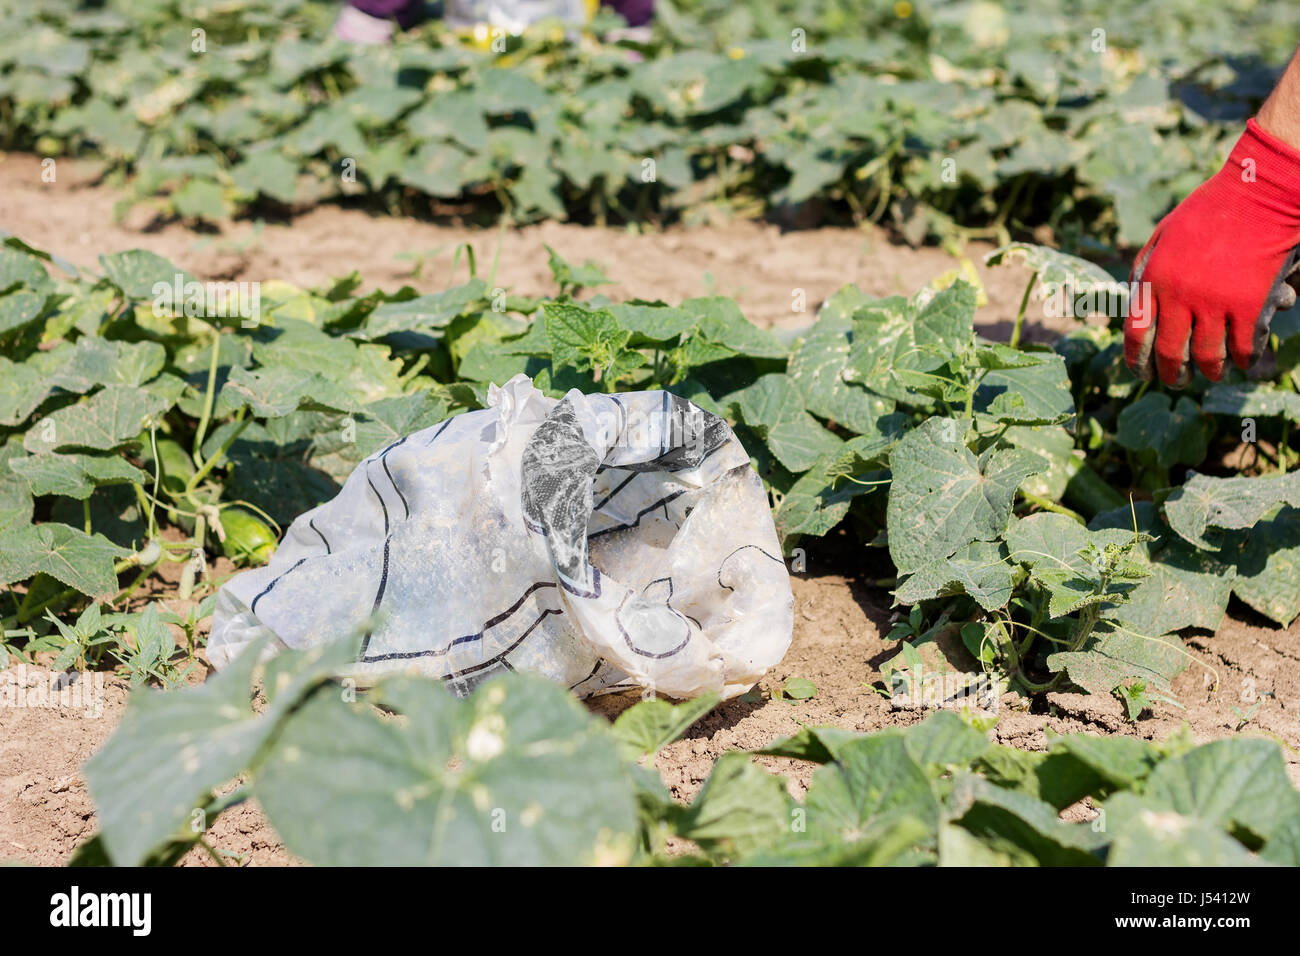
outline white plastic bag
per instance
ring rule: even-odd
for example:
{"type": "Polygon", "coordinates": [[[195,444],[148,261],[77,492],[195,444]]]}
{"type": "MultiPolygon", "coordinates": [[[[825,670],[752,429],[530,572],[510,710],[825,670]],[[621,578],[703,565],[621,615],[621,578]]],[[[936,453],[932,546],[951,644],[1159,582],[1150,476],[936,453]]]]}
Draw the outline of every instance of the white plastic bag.
{"type": "Polygon", "coordinates": [[[586,396],[575,389],[556,402],[521,375],[489,393],[489,408],[461,415],[395,442],[359,465],[336,498],[296,518],[269,565],[234,576],[220,591],[207,655],[222,667],[253,639],[268,634],[276,645],[303,649],[357,631],[366,634],[354,675],[367,681],[387,672],[411,669],[446,680],[461,694],[506,669],[541,672],[584,696],[638,685],[677,699],[717,690],[726,698],[743,693],[783,658],[792,637],[792,594],[764,489],[745,451],[724,421],[665,391],[586,396]]]}

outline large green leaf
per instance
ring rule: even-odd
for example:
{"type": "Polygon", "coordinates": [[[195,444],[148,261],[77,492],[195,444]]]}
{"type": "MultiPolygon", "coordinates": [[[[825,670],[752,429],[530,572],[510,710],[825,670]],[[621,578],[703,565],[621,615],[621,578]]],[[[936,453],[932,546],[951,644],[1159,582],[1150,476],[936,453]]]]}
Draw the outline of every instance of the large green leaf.
{"type": "Polygon", "coordinates": [[[134,482],[144,485],[149,476],[120,456],[112,456],[77,454],[45,454],[15,458],[8,464],[12,471],[27,483],[33,495],[62,495],[78,499],[86,499],[97,486],[134,482]]]}
{"type": "Polygon", "coordinates": [[[1230,738],[1211,742],[1161,762],[1149,776],[1144,787],[1144,798],[1152,803],[1226,828],[1243,827],[1262,841],[1268,839],[1279,825],[1300,808],[1300,795],[1291,784],[1280,752],[1274,742],[1262,739],[1230,738]]]}
{"type": "Polygon", "coordinates": [[[1177,638],[1171,636],[1151,637],[1120,631],[1108,633],[1095,632],[1078,651],[1062,651],[1048,655],[1047,664],[1054,671],[1065,671],[1071,681],[1091,693],[1105,696],[1129,679],[1138,679],[1167,694],[1173,677],[1188,666],[1190,659],[1177,638]]]}
{"type": "Polygon", "coordinates": [[[300,409],[356,411],[359,405],[340,385],[316,373],[277,365],[252,371],[237,367],[232,369],[226,384],[221,393],[221,402],[230,410],[246,405],[257,415],[270,418],[282,417],[300,409]]]}
{"type": "Polygon", "coordinates": [[[1260,417],[1283,416],[1296,423],[1300,423],[1300,394],[1262,383],[1231,384],[1219,383],[1208,390],[1202,400],[1202,410],[1208,413],[1246,417],[1260,417]]]}
{"type": "Polygon", "coordinates": [[[903,582],[894,593],[899,604],[913,604],[923,600],[960,594],[968,594],[987,610],[992,611],[1005,606],[1012,596],[1012,566],[1002,544],[983,541],[976,541],[958,549],[951,557],[923,564],[903,582]]]}
{"type": "Polygon", "coordinates": [[[1001,423],[1021,425],[1055,425],[1066,421],[1074,414],[1074,405],[1064,359],[1052,353],[1022,353],[1039,361],[1011,368],[993,368],[982,378],[974,400],[974,409],[979,416],[1001,423]]]}
{"type": "Polygon", "coordinates": [[[1205,539],[1205,533],[1211,527],[1227,529],[1248,529],[1279,505],[1300,506],[1300,471],[1279,476],[1218,478],[1196,473],[1182,486],[1174,491],[1166,501],[1165,513],[1171,527],[1190,543],[1213,551],[1215,546],[1205,539]]]}
{"type": "Polygon", "coordinates": [[[29,363],[15,363],[0,355],[0,426],[15,426],[24,422],[49,394],[49,384],[45,376],[29,363]]]}
{"type": "Polygon", "coordinates": [[[443,686],[426,680],[402,678],[387,682],[378,693],[384,704],[405,716],[402,725],[345,702],[341,693],[319,691],[289,717],[255,779],[255,794],[290,851],[322,865],[522,865],[624,862],[630,857],[635,816],[632,785],[612,737],[560,686],[535,675],[512,675],[486,683],[464,702],[457,702],[443,686]]]}
{"type": "Polygon", "coordinates": [[[439,293],[433,293],[402,301],[384,303],[375,308],[366,321],[366,334],[373,338],[380,338],[390,333],[418,329],[441,329],[458,316],[464,314],[475,303],[485,297],[486,285],[481,279],[475,278],[439,293]]]}
{"type": "Polygon", "coordinates": [[[876,431],[879,420],[894,410],[894,404],[891,400],[872,393],[861,385],[847,381],[844,377],[851,349],[851,335],[846,331],[825,328],[820,321],[790,360],[787,374],[803,396],[805,407],[814,414],[830,420],[857,434],[868,435],[876,431]]]}
{"type": "Polygon", "coordinates": [[[1073,519],[1054,512],[1042,512],[1014,521],[1006,536],[1011,561],[1027,565],[1035,582],[1049,592],[1049,613],[1055,618],[1072,612],[1088,604],[1100,603],[1107,597],[1100,591],[1101,571],[1083,554],[1086,548],[1104,549],[1108,546],[1124,545],[1134,540],[1134,533],[1115,528],[1090,531],[1073,519]]]}
{"type": "Polygon", "coordinates": [[[818,458],[784,495],[775,515],[778,533],[784,541],[801,534],[816,536],[824,535],[837,525],[847,514],[853,499],[877,489],[874,476],[884,472],[872,472],[865,478],[859,476],[887,453],[902,431],[902,416],[892,415],[880,421],[883,431],[874,436],[859,436],[849,440],[835,450],[818,458]]]}
{"type": "Polygon", "coordinates": [[[108,278],[127,298],[137,300],[153,300],[155,296],[155,285],[160,284],[173,289],[178,281],[183,285],[195,281],[194,277],[163,257],[150,251],[137,249],[108,255],[101,255],[99,260],[108,278]]]}
{"type": "Polygon", "coordinates": [[[1005,533],[1015,493],[1022,481],[1046,465],[1037,455],[1018,449],[993,450],[978,458],[964,446],[965,422],[935,417],[908,433],[889,455],[892,474],[888,506],[890,555],[901,573],[910,573],[949,556],[972,541],[995,541],[1005,533]]]}
{"type": "Polygon", "coordinates": [[[750,385],[727,396],[722,402],[737,409],[741,420],[755,432],[765,438],[773,455],[791,472],[801,472],[810,469],[822,455],[837,452],[843,441],[824,427],[806,411],[802,395],[790,378],[782,374],[773,373],[760,377],[750,385]]]}
{"type": "Polygon", "coordinates": [[[958,824],[972,834],[994,845],[1009,844],[1026,852],[1041,865],[1091,866],[1101,864],[1100,851],[1106,838],[1085,824],[1067,824],[1060,821],[1055,807],[1028,794],[1002,788],[978,778],[966,777],[958,781],[952,802],[961,812],[958,824]]]}
{"type": "Polygon", "coordinates": [[[1150,450],[1155,453],[1158,464],[1167,468],[1179,463],[1197,465],[1205,458],[1212,427],[1193,400],[1184,395],[1172,408],[1170,395],[1157,392],[1149,392],[1136,402],[1125,407],[1119,415],[1116,439],[1121,446],[1139,452],[1150,450]]]}
{"type": "Polygon", "coordinates": [[[1300,613],[1300,509],[1284,508],[1275,517],[1257,523],[1247,531],[1232,533],[1221,557],[1235,555],[1237,572],[1230,582],[1234,593],[1253,608],[1284,627],[1290,624],[1300,613]]]}
{"type": "Polygon", "coordinates": [[[1134,550],[1134,560],[1147,568],[1150,576],[1135,585],[1124,602],[1103,612],[1103,616],[1144,635],[1176,632],[1188,626],[1217,631],[1232,591],[1237,571],[1223,556],[1197,549],[1170,532],[1157,516],[1155,507],[1149,502],[1139,502],[1131,508],[1125,507],[1097,515],[1089,525],[1092,529],[1109,528],[1131,532],[1136,523],[1137,532],[1161,539],[1150,546],[1150,554],[1140,549],[1134,550]]]}
{"type": "Polygon", "coordinates": [[[1114,837],[1106,856],[1107,866],[1134,867],[1236,867],[1256,865],[1259,861],[1244,846],[1213,823],[1180,813],[1127,792],[1118,795],[1105,803],[1107,827],[1114,837]]]}
{"type": "Polygon", "coordinates": [[[155,342],[125,342],[106,339],[93,335],[79,337],[73,345],[63,345],[38,357],[34,362],[47,378],[48,384],[76,393],[85,393],[95,386],[119,384],[138,386],[150,381],[163,370],[167,357],[165,347],[155,342]]]}
{"type": "Polygon", "coordinates": [[[115,561],[129,553],[100,534],[88,535],[82,531],[63,524],[49,522],[12,528],[0,534],[0,585],[7,585],[26,580],[39,573],[47,574],[66,585],[94,598],[110,598],[117,592],[117,578],[114,568],[115,561]]]}
{"type": "MultiPolygon", "coordinates": [[[[137,690],[130,699],[125,715],[109,740],[86,763],[84,772],[98,809],[101,834],[115,864],[125,866],[137,865],[167,840],[181,836],[212,792],[255,764],[255,758],[279,728],[280,722],[308,691],[354,659],[359,639],[339,641],[303,652],[287,652],[267,667],[264,684],[268,701],[260,713],[252,709],[253,677],[264,645],[256,643],[204,684],[177,691],[137,690]]],[[[338,690],[321,692],[337,698],[338,690]]]]}
{"type": "Polygon", "coordinates": [[[94,394],[87,400],[55,411],[28,431],[24,439],[24,447],[30,452],[41,453],[70,448],[83,448],[99,450],[111,450],[133,440],[151,420],[155,421],[167,408],[166,400],[154,394],[128,385],[111,385],[94,394]]]}

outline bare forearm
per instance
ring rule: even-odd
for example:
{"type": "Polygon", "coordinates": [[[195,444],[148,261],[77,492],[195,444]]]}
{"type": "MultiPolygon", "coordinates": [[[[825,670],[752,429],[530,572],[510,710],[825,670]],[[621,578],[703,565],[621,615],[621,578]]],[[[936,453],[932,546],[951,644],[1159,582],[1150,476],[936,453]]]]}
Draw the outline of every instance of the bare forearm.
{"type": "Polygon", "coordinates": [[[1260,110],[1256,120],[1264,131],[1300,150],[1300,51],[1292,58],[1277,85],[1260,110]]]}

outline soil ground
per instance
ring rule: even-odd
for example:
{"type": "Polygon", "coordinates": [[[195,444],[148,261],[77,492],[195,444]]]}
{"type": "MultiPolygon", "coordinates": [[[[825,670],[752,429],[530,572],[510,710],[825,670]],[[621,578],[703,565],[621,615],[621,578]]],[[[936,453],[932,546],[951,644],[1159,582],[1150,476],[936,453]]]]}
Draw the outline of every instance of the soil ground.
{"type": "MultiPolygon", "coordinates": [[[[277,279],[310,286],[357,268],[369,287],[409,283],[426,292],[446,286],[453,247],[473,242],[482,270],[497,250],[499,233],[321,207],[284,224],[234,223],[219,234],[199,236],[178,223],[160,224],[133,215],[116,225],[111,214],[120,195],[61,162],[58,183],[42,184],[36,157],[0,156],[6,191],[0,195],[0,227],[79,265],[94,267],[97,254],[141,247],[163,254],[202,279],[277,279]],[[416,279],[398,253],[441,248],[416,279]]],[[[895,245],[877,230],[825,229],[785,232],[766,224],[734,222],[645,234],[551,223],[506,232],[500,242],[499,284],[523,295],[552,292],[543,243],[572,261],[596,260],[618,284],[602,290],[614,298],[678,299],[715,292],[730,295],[758,325],[804,324],[825,297],[849,281],[876,295],[911,292],[957,263],[945,251],[895,245]],[[808,314],[791,311],[793,289],[805,290],[808,314]]],[[[863,731],[917,722],[923,713],[892,708],[872,687],[896,646],[887,640],[890,594],[844,573],[843,562],[821,559],[814,543],[808,573],[794,575],[794,645],[754,694],[722,704],[661,753],[655,763],[674,796],[687,800],[698,790],[715,758],[727,750],[760,747],[805,725],[835,725],[863,731]],[[805,702],[774,701],[772,694],[789,676],[812,679],[818,694],[805,702]]],[[[994,735],[1000,742],[1032,750],[1046,747],[1046,731],[1124,734],[1162,740],[1186,722],[1201,741],[1237,733],[1267,735],[1284,743],[1288,771],[1300,782],[1300,621],[1279,629],[1234,601],[1218,633],[1191,635],[1187,648],[1195,662],[1173,682],[1179,707],[1163,702],[1137,723],[1128,722],[1117,699],[1061,693],[1049,695],[1042,712],[1030,712],[1014,694],[1002,697],[994,735]],[[1245,728],[1233,707],[1247,712],[1256,699],[1263,702],[1245,728]]],[[[105,673],[99,708],[0,707],[0,859],[56,866],[95,831],[93,803],[78,768],[116,727],[130,689],[126,682],[105,673]]],[[[254,804],[243,804],[216,820],[208,842],[245,866],[294,863],[254,804]]],[[[978,317],[984,335],[1005,338],[1028,276],[1018,268],[986,270],[980,260],[989,247],[972,245],[966,252],[976,263],[990,300],[978,317]]],[[[795,761],[760,757],[767,767],[789,774],[795,791],[805,786],[813,768],[795,761]]],[[[611,717],[639,699],[632,694],[593,699],[592,711],[611,717]]],[[[1047,340],[1062,329],[1058,323],[1035,321],[1031,313],[1026,333],[1047,340]]],[[[943,667],[960,672],[974,667],[961,649],[948,649],[943,667]]],[[[22,675],[29,684],[49,680],[48,671],[28,667],[22,675]]],[[[211,858],[195,850],[184,862],[212,866],[211,858]]]]}

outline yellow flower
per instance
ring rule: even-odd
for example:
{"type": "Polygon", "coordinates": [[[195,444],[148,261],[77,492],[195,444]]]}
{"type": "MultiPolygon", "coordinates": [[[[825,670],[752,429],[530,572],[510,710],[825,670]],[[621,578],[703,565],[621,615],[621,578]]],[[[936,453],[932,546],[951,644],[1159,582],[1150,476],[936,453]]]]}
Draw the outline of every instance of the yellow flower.
{"type": "Polygon", "coordinates": [[[738,60],[744,58],[746,54],[742,48],[732,46],[727,52],[728,57],[733,60],[738,60]]]}
{"type": "Polygon", "coordinates": [[[913,5],[907,0],[898,0],[894,5],[894,11],[896,16],[901,19],[906,19],[910,17],[913,11],[913,5]]]}

